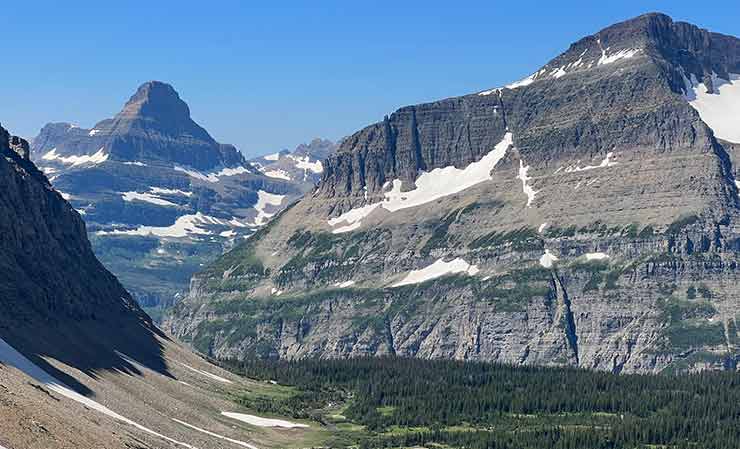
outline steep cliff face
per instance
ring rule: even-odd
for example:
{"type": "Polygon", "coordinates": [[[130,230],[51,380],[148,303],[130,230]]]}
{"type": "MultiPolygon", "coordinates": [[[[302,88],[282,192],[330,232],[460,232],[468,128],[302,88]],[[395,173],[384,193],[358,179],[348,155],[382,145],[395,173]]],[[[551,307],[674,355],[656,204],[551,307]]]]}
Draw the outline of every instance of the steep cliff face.
{"type": "Polygon", "coordinates": [[[304,188],[291,181],[265,176],[245,160],[235,147],[217,142],[200,126],[191,119],[189,108],[170,84],[152,81],[142,85],[114,118],[101,121],[91,129],[84,129],[65,123],[47,124],[34,140],[31,149],[32,158],[49,177],[52,183],[85,218],[95,253],[149,312],[156,314],[173,302],[186,290],[190,276],[203,265],[212,261],[239,240],[253,232],[271,216],[302,194],[304,188]]]}
{"type": "Polygon", "coordinates": [[[653,371],[736,367],[738,358],[738,195],[734,175],[732,134],[716,104],[733,104],[740,66],[739,40],[651,13],[613,26],[578,41],[531,76],[502,88],[405,108],[345,139],[336,154],[324,161],[324,173],[318,188],[264,229],[192,279],[190,295],[168,321],[169,329],[201,350],[219,357],[337,357],[388,354],[529,364],[561,364],[616,371],[653,371]]]}
{"type": "Polygon", "coordinates": [[[0,337],[17,347],[37,356],[50,356],[77,366],[84,371],[105,367],[126,370],[130,367],[117,355],[116,351],[134,355],[165,371],[160,358],[160,345],[156,340],[157,330],[112,274],[105,269],[94,256],[85,231],[85,225],[79,215],[62,197],[28,158],[28,143],[10,135],[0,127],[0,256],[0,337]]]}

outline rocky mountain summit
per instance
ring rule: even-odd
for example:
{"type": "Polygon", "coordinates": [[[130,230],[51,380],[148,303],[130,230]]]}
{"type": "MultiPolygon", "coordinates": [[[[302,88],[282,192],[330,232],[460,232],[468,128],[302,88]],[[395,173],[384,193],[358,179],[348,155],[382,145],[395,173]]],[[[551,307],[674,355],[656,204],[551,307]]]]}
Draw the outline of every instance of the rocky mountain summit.
{"type": "Polygon", "coordinates": [[[301,195],[305,188],[291,181],[267,177],[252,166],[234,146],[218,143],[200,126],[191,119],[189,107],[169,84],[153,81],[142,85],[114,118],[101,121],[91,129],[83,129],[67,123],[54,123],[45,126],[31,144],[31,155],[53,184],[84,217],[95,252],[104,264],[115,273],[138,301],[153,313],[173,302],[180,293],[186,290],[190,276],[204,264],[213,260],[240,239],[251,234],[272,216],[301,195]]]}
{"type": "Polygon", "coordinates": [[[292,181],[299,185],[304,192],[311,191],[320,180],[323,172],[323,160],[336,151],[337,145],[329,140],[317,138],[306,144],[299,144],[293,152],[285,150],[255,158],[248,161],[267,177],[292,181]]]}
{"type": "Polygon", "coordinates": [[[322,180],[316,189],[192,279],[190,293],[166,322],[169,331],[214,357],[326,358],[392,354],[428,358],[492,361],[526,365],[565,365],[617,372],[650,372],[737,368],[738,360],[740,218],[735,156],[740,138],[740,40],[650,13],[615,25],[583,38],[528,77],[508,85],[468,95],[403,108],[345,139],[323,164],[322,180]]]}

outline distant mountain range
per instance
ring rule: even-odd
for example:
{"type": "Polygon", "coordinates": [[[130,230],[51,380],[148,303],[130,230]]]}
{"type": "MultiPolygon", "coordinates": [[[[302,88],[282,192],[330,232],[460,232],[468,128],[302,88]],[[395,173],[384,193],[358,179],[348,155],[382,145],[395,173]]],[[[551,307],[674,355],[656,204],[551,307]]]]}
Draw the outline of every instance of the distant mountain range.
{"type": "Polygon", "coordinates": [[[740,204],[736,179],[740,133],[740,39],[707,31],[660,14],[648,14],[609,27],[581,39],[525,79],[481,92],[403,108],[344,139],[337,151],[326,159],[318,188],[194,277],[188,298],[176,306],[165,325],[172,333],[207,354],[224,359],[380,356],[389,355],[501,362],[524,365],[562,365],[620,372],[658,372],[737,368],[740,355],[738,284],[740,280],[740,204]]]}
{"type": "Polygon", "coordinates": [[[308,146],[301,146],[294,155],[286,153],[272,164],[250,164],[234,146],[218,143],[201,127],[191,119],[189,108],[170,84],[153,81],[142,85],[114,118],[101,121],[91,129],[83,129],[68,123],[54,123],[44,126],[31,145],[31,157],[48,176],[53,185],[83,216],[96,254],[143,306],[156,316],[160,308],[167,306],[186,290],[191,275],[237,241],[251,234],[274,215],[314,186],[316,175],[322,172],[321,160],[332,147],[331,142],[318,140],[308,146]]]}

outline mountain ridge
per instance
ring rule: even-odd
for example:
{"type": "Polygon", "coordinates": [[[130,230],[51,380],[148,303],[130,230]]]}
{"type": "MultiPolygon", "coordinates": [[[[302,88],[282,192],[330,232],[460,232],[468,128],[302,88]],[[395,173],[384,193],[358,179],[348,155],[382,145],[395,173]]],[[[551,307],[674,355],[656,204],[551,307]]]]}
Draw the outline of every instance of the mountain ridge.
{"type": "MultiPolygon", "coordinates": [[[[699,80],[710,69],[740,70],[736,38],[712,34],[654,13],[623,22],[581,39],[529,77],[505,87],[403,108],[344,139],[336,153],[325,160],[323,177],[317,188],[265,228],[193,278],[190,294],[165,322],[169,331],[206,353],[219,358],[329,358],[387,354],[539,365],[568,365],[618,372],[656,372],[666,370],[735,369],[738,359],[735,291],[721,280],[737,278],[738,200],[732,156],[702,117],[711,117],[690,95],[707,95],[699,80]],[[695,52],[672,61],[653,49],[652,41],[695,52]],[[725,52],[715,60],[710,41],[718,40],[725,52]],[[701,74],[687,63],[700,60],[701,74]]],[[[734,85],[729,75],[721,95],[734,85]]]]}

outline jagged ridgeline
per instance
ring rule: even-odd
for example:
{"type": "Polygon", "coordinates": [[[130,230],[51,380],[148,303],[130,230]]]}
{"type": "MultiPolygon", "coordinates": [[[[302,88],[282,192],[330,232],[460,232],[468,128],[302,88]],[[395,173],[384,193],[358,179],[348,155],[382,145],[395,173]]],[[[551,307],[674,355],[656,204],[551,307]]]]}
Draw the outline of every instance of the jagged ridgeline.
{"type": "Polygon", "coordinates": [[[740,102],[740,40],[651,13],[616,25],[580,40],[529,77],[505,87],[405,108],[345,139],[336,154],[327,159],[318,189],[193,279],[190,294],[167,321],[168,329],[200,350],[216,357],[328,358],[392,354],[403,356],[491,361],[518,364],[565,365],[621,372],[649,372],[736,368],[738,359],[739,202],[735,178],[740,102]]]}

